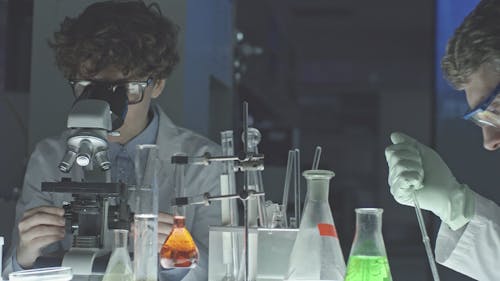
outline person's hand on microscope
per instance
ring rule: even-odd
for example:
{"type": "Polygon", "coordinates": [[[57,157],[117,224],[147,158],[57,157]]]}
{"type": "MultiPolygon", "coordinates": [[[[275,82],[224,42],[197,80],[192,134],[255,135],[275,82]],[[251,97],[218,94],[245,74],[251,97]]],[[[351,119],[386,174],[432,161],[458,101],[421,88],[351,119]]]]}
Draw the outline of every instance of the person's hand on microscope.
{"type": "MultiPolygon", "coordinates": [[[[169,214],[161,212],[159,212],[158,217],[158,251],[159,253],[162,247],[162,246],[170,232],[173,227],[173,216],[169,214]]],[[[133,237],[135,229],[135,225],[132,225],[131,230],[131,234],[133,237]]]]}
{"type": "Polygon", "coordinates": [[[389,169],[388,181],[391,193],[397,202],[404,205],[414,206],[413,193],[415,193],[417,199],[422,209],[430,210],[436,215],[452,229],[457,230],[469,222],[474,212],[474,194],[467,186],[458,182],[448,167],[439,155],[432,149],[420,143],[416,140],[400,132],[391,133],[391,140],[393,144],[386,148],[385,154],[389,169]]]}
{"type": "Polygon", "coordinates": [[[19,235],[19,241],[17,247],[17,261],[20,266],[24,268],[30,268],[38,257],[41,255],[41,250],[46,246],[50,244],[63,239],[65,235],[65,228],[64,209],[50,206],[41,206],[26,211],[23,216],[18,225],[19,235]]]}

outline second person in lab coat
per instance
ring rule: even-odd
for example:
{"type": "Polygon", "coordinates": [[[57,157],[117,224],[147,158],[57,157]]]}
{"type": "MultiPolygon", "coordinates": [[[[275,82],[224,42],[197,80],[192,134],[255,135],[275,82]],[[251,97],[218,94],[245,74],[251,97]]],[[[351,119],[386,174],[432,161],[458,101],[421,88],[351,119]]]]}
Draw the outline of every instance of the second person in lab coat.
{"type": "MultiPolygon", "coordinates": [[[[386,156],[389,167],[389,186],[395,200],[401,204],[413,206],[412,193],[415,192],[421,207],[431,211],[439,217],[442,221],[436,243],[436,260],[443,265],[477,280],[488,281],[500,281],[500,209],[496,203],[476,193],[468,186],[457,181],[445,163],[435,151],[402,133],[392,133],[391,138],[393,144],[386,149],[386,156]]],[[[446,54],[442,61],[442,67],[447,79],[457,89],[464,90],[470,109],[463,117],[481,126],[485,150],[495,151],[500,148],[500,0],[483,0],[477,6],[464,20],[448,43],[446,54]]]]}

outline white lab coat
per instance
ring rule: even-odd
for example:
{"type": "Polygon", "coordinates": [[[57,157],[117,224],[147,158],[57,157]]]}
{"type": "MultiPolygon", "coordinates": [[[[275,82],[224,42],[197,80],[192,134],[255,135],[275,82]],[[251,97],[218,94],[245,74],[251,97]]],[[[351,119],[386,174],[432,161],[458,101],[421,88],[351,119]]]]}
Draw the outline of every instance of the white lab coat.
{"type": "Polygon", "coordinates": [[[471,220],[467,225],[456,231],[451,230],[445,223],[441,224],[436,243],[436,260],[440,263],[454,270],[477,280],[484,281],[500,281],[500,207],[493,202],[481,196],[476,194],[475,203],[475,213],[471,220]]]}
{"type": "MultiPolygon", "coordinates": [[[[21,196],[17,202],[15,224],[12,239],[12,246],[6,257],[3,274],[4,278],[13,270],[11,257],[19,238],[18,234],[17,225],[24,211],[42,205],[62,206],[63,201],[71,201],[71,194],[47,193],[41,193],[41,182],[49,182],[60,181],[62,177],[69,177],[57,168],[66,147],[65,141],[68,135],[67,131],[58,137],[45,139],[38,143],[30,159],[26,172],[21,196]]],[[[209,151],[212,155],[221,155],[220,147],[211,141],[186,129],[175,126],[158,105],[153,107],[159,114],[159,125],[156,143],[158,145],[160,162],[158,175],[159,179],[159,208],[161,212],[171,213],[170,203],[174,195],[173,184],[173,166],[170,161],[173,154],[183,152],[190,156],[199,156],[209,151]]],[[[213,204],[207,207],[198,205],[186,209],[186,226],[190,231],[200,251],[200,260],[199,265],[190,271],[183,280],[208,280],[208,230],[210,225],[220,225],[220,204],[213,204]]],[[[212,194],[220,194],[219,178],[221,170],[221,164],[214,164],[205,167],[189,165],[186,169],[185,183],[186,187],[186,195],[196,195],[208,192],[212,194]]],[[[71,236],[67,234],[63,241],[49,245],[43,252],[51,252],[62,248],[67,250],[71,244],[71,236]]],[[[81,179],[83,174],[82,169],[77,167],[72,169],[69,175],[75,180],[81,179]]],[[[172,271],[160,273],[160,280],[165,279],[166,275],[175,273],[172,271]]]]}

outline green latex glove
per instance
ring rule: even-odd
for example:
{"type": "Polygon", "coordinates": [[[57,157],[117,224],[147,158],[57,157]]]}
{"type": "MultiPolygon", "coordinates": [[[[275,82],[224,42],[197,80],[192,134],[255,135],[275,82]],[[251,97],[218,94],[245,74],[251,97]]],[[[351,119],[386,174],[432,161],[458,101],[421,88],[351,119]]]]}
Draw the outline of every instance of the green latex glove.
{"type": "Polygon", "coordinates": [[[414,191],[421,208],[431,211],[435,214],[452,229],[456,230],[462,227],[469,222],[474,212],[474,194],[467,186],[458,182],[451,172],[447,165],[435,151],[412,138],[400,132],[391,133],[391,140],[393,144],[387,147],[385,152],[386,158],[389,168],[389,173],[388,182],[390,187],[390,191],[398,203],[410,206],[414,206],[412,194],[414,191]]]}

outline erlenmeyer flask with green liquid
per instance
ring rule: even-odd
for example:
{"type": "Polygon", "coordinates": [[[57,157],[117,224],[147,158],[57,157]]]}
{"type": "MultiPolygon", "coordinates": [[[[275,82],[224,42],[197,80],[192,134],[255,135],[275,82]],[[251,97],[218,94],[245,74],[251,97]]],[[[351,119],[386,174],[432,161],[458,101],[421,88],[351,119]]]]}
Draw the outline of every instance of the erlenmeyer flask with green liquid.
{"type": "Polygon", "coordinates": [[[383,209],[371,208],[359,208],[355,209],[356,215],[356,230],[348,262],[345,281],[392,281],[392,279],[382,234],[382,215],[383,209]]]}

